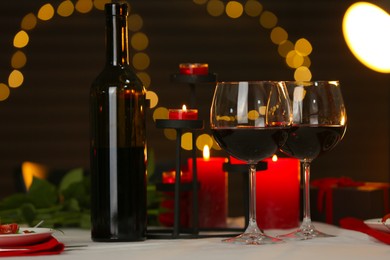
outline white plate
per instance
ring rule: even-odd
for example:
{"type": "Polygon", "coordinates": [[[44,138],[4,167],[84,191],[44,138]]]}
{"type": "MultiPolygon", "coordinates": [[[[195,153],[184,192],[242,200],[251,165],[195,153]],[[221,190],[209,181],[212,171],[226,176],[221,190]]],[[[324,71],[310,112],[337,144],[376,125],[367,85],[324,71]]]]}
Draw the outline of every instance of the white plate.
{"type": "Polygon", "coordinates": [[[31,244],[36,243],[42,241],[51,236],[54,230],[47,228],[20,228],[18,234],[0,234],[0,246],[18,246],[31,244]],[[33,232],[34,233],[24,233],[25,230],[33,232]]]}
{"type": "Polygon", "coordinates": [[[381,218],[377,218],[373,219],[369,219],[364,221],[365,224],[374,229],[390,233],[390,229],[388,228],[382,223],[381,218]]]}

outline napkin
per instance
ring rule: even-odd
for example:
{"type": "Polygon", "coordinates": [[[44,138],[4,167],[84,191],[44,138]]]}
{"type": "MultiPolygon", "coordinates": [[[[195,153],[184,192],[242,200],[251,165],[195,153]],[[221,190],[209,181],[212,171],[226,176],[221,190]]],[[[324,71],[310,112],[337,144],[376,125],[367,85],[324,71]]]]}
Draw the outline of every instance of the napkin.
{"type": "Polygon", "coordinates": [[[370,228],[369,226],[365,224],[362,220],[355,218],[349,217],[345,217],[347,218],[340,219],[340,226],[343,228],[361,232],[366,234],[382,242],[390,245],[390,233],[388,233],[378,230],[370,228]]]}
{"type": "Polygon", "coordinates": [[[61,253],[64,249],[64,244],[60,242],[55,238],[51,235],[49,238],[43,241],[37,242],[39,243],[34,244],[15,246],[0,247],[0,257],[11,256],[29,256],[48,255],[57,254],[61,253]]]}

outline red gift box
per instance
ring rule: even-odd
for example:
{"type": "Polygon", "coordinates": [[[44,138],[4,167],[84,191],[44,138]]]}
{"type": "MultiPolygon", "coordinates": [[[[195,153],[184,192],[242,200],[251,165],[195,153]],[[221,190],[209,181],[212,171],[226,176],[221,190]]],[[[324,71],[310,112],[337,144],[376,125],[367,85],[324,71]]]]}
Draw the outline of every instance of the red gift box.
{"type": "Polygon", "coordinates": [[[346,177],[339,178],[325,178],[311,181],[311,216],[313,220],[324,222],[331,224],[338,224],[340,219],[347,217],[353,217],[363,219],[380,218],[389,212],[389,193],[390,183],[373,182],[358,182],[346,177]]]}

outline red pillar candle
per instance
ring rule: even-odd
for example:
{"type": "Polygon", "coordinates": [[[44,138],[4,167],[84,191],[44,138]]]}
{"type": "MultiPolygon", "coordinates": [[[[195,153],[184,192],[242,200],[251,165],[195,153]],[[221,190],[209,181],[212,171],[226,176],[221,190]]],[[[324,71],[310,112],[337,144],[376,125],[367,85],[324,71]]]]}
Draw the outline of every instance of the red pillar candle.
{"type": "MultiPolygon", "coordinates": [[[[200,188],[198,194],[198,203],[199,213],[198,217],[199,221],[199,227],[204,228],[226,227],[227,213],[227,173],[223,171],[223,164],[227,162],[227,158],[217,157],[213,157],[209,158],[196,158],[197,166],[197,177],[200,184],[200,188]]],[[[188,161],[188,167],[192,177],[192,169],[193,161],[191,157],[188,161]]]]}
{"type": "Polygon", "coordinates": [[[179,70],[180,74],[189,75],[207,75],[208,73],[208,64],[204,63],[181,63],[179,66],[179,70]]]}
{"type": "Polygon", "coordinates": [[[279,158],[275,161],[270,158],[265,160],[268,164],[268,169],[265,171],[259,171],[257,174],[257,181],[256,185],[257,193],[257,201],[256,208],[257,220],[260,227],[266,229],[271,229],[275,228],[280,229],[285,229],[297,227],[299,223],[299,205],[300,183],[300,165],[299,160],[291,158],[279,158]]]}
{"type": "Polygon", "coordinates": [[[168,112],[168,118],[171,120],[197,120],[198,118],[198,110],[196,109],[187,109],[185,105],[183,105],[182,109],[169,109],[168,112]]]}
{"type": "MultiPolygon", "coordinates": [[[[299,202],[300,186],[300,165],[299,160],[291,158],[280,158],[274,157],[263,160],[267,163],[267,170],[263,171],[258,171],[256,177],[256,212],[258,225],[264,229],[285,229],[297,227],[299,223],[300,206],[299,202]]],[[[241,162],[231,157],[231,163],[239,163],[241,162]]]]}

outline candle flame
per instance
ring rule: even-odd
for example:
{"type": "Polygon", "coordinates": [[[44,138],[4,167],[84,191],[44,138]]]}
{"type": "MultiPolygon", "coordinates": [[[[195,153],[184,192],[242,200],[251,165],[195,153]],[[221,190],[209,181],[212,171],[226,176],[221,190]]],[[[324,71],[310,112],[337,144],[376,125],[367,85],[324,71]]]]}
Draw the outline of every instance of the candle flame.
{"type": "Polygon", "coordinates": [[[187,109],[186,105],[183,105],[182,108],[183,111],[187,111],[187,109]]]}
{"type": "Polygon", "coordinates": [[[278,161],[278,157],[275,153],[272,157],[272,161],[275,162],[277,162],[278,161]]]}
{"type": "Polygon", "coordinates": [[[203,149],[203,159],[205,160],[209,160],[210,158],[210,149],[208,145],[205,145],[203,149]]]}

